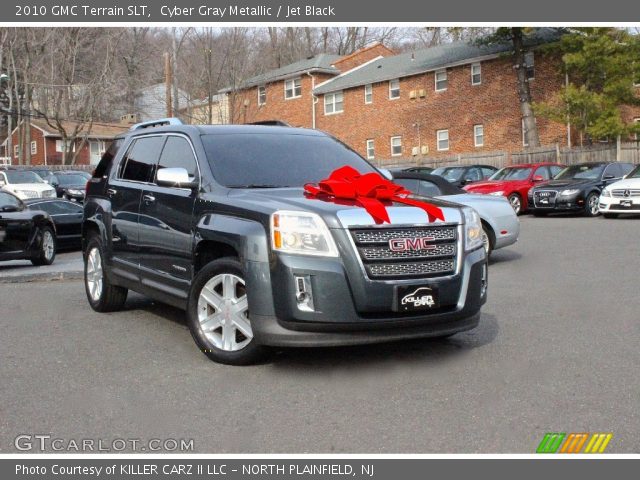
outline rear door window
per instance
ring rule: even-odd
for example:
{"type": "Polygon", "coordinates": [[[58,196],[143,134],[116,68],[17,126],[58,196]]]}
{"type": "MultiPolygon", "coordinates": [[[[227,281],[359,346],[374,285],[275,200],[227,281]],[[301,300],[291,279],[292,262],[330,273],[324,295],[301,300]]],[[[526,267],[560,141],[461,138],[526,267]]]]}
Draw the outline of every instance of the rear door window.
{"type": "Polygon", "coordinates": [[[119,174],[119,178],[125,180],[148,183],[154,179],[156,166],[165,141],[166,136],[150,136],[136,139],[131,145],[125,156],[122,160],[119,174]]]}

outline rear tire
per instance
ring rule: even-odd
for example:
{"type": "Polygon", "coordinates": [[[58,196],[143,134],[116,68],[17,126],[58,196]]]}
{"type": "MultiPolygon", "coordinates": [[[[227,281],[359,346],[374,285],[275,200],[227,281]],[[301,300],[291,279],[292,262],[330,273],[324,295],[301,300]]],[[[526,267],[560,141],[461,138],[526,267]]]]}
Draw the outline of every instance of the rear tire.
{"type": "Polygon", "coordinates": [[[87,298],[92,309],[98,312],[108,312],[120,310],[125,303],[128,292],[126,288],[114,285],[109,280],[105,272],[104,265],[104,256],[101,242],[98,236],[94,236],[89,239],[84,257],[84,281],[87,298]]]}
{"type": "Polygon", "coordinates": [[[55,234],[52,228],[48,226],[46,226],[41,229],[41,240],[38,252],[31,257],[32,264],[36,266],[51,265],[55,258],[57,250],[57,243],[55,234]]]}
{"type": "Polygon", "coordinates": [[[190,331],[195,342],[205,355],[215,362],[231,365],[245,365],[254,364],[263,358],[268,350],[255,340],[248,309],[248,296],[243,269],[236,257],[225,257],[213,261],[204,266],[196,276],[191,287],[187,308],[187,318],[190,331]]]}

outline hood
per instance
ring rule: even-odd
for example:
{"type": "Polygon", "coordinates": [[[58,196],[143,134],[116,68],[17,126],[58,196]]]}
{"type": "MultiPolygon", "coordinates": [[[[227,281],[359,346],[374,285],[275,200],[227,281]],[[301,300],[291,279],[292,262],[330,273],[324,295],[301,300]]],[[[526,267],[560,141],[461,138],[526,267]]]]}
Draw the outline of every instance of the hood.
{"type": "Polygon", "coordinates": [[[529,180],[488,180],[467,184],[463,189],[470,192],[490,193],[503,190],[507,188],[511,189],[515,189],[524,184],[529,184],[529,180]]]}
{"type": "Polygon", "coordinates": [[[10,191],[21,190],[28,190],[40,192],[51,190],[54,190],[53,187],[48,184],[38,183],[11,183],[13,184],[8,184],[4,186],[5,189],[10,191]]]}
{"type": "Polygon", "coordinates": [[[597,180],[581,179],[564,179],[560,180],[552,180],[536,185],[536,188],[555,189],[561,189],[569,187],[580,187],[588,184],[597,183],[597,180]]]}
{"type": "MultiPolygon", "coordinates": [[[[234,206],[262,212],[266,214],[270,214],[278,210],[308,211],[320,215],[330,228],[347,228],[351,226],[375,225],[373,218],[362,208],[349,201],[336,202],[322,200],[305,195],[302,188],[277,188],[273,189],[234,189],[229,192],[228,198],[234,206]]],[[[429,224],[427,214],[421,208],[394,203],[386,207],[392,225],[411,224],[429,224]]],[[[437,206],[443,209],[446,223],[461,223],[460,205],[439,199],[419,197],[415,198],[437,206]]]]}
{"type": "Polygon", "coordinates": [[[608,190],[617,189],[640,189],[640,178],[634,178],[630,179],[624,179],[613,183],[608,186],[608,190]]]}
{"type": "Polygon", "coordinates": [[[58,188],[62,190],[67,190],[72,189],[81,190],[84,192],[86,185],[87,184],[77,184],[75,185],[69,185],[59,186],[58,188]]]}

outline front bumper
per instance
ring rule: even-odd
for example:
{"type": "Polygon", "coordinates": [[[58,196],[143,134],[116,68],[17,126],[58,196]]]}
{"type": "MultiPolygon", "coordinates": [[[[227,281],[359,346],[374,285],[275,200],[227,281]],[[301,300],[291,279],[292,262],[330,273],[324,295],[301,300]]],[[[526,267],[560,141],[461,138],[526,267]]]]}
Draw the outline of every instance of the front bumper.
{"type": "Polygon", "coordinates": [[[471,329],[478,325],[481,307],[486,301],[486,289],[481,285],[486,278],[486,257],[482,248],[464,255],[460,273],[448,277],[385,281],[374,281],[364,278],[350,283],[341,259],[314,259],[292,256],[279,256],[275,265],[270,266],[259,262],[250,262],[248,284],[270,275],[274,301],[270,306],[263,290],[260,297],[249,300],[252,326],[256,340],[262,344],[274,346],[331,346],[373,343],[419,337],[444,336],[471,329]],[[429,312],[405,313],[393,311],[395,285],[425,285],[439,288],[440,307],[429,312]],[[313,312],[301,311],[295,299],[295,275],[306,275],[311,279],[315,308],[313,312]],[[362,280],[365,285],[357,285],[362,280]]]}
{"type": "Polygon", "coordinates": [[[626,198],[622,197],[608,197],[600,196],[599,201],[599,208],[602,213],[618,213],[622,214],[626,213],[633,214],[640,214],[640,197],[630,197],[626,198]]]}
{"type": "Polygon", "coordinates": [[[528,197],[529,209],[532,212],[576,212],[584,210],[585,206],[585,197],[581,194],[570,196],[560,196],[558,193],[554,203],[548,205],[544,205],[534,201],[532,197],[528,197]]]}

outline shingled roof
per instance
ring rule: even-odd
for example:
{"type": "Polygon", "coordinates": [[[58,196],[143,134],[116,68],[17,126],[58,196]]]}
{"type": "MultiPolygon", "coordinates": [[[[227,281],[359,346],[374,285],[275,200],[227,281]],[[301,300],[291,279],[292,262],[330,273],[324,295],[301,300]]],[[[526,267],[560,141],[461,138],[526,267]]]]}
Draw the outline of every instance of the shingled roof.
{"type": "MultiPolygon", "coordinates": [[[[439,69],[463,64],[486,57],[490,58],[510,51],[512,46],[508,44],[481,45],[464,42],[455,42],[397,55],[380,58],[329,80],[317,86],[314,91],[316,95],[333,92],[364,85],[387,81],[393,79],[411,76],[439,69]]],[[[532,46],[557,40],[561,33],[559,29],[541,28],[527,38],[527,44],[532,46]]]]}

